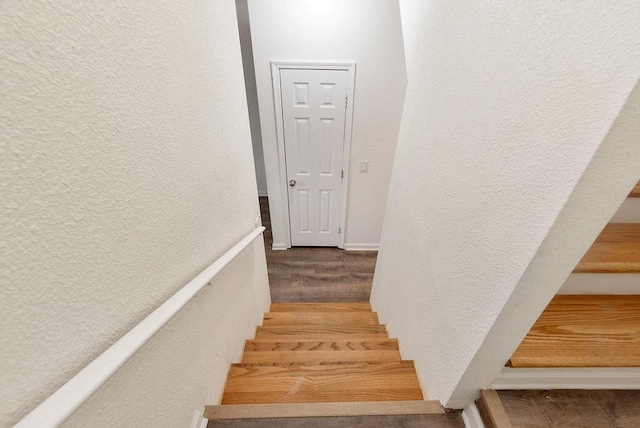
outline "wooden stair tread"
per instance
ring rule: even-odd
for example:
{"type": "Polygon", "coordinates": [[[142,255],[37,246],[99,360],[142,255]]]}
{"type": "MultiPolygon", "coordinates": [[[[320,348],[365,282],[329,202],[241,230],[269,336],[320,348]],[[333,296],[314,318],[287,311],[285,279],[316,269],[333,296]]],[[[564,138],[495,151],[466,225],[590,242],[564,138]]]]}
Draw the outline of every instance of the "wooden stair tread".
{"type": "Polygon", "coordinates": [[[290,325],[318,325],[322,326],[337,325],[347,326],[356,325],[379,325],[377,314],[370,312],[359,311],[357,312],[269,312],[264,315],[263,326],[290,325]]]}
{"type": "Polygon", "coordinates": [[[539,318],[515,352],[510,360],[509,365],[514,368],[537,367],[640,367],[640,295],[615,296],[611,295],[559,295],[554,298],[539,318]]]}
{"type": "Polygon", "coordinates": [[[409,361],[377,362],[348,362],[316,364],[235,364],[231,366],[221,404],[291,403],[314,402],[372,401],[423,400],[422,394],[413,363],[409,361]]]}
{"type": "Polygon", "coordinates": [[[422,414],[444,414],[444,409],[438,401],[428,400],[414,400],[410,401],[379,401],[371,403],[363,402],[312,403],[274,404],[252,404],[205,406],[204,418],[215,420],[232,419],[254,419],[259,418],[310,417],[385,415],[422,414]]]}
{"type": "Polygon", "coordinates": [[[610,223],[603,230],[574,270],[574,273],[640,273],[640,223],[610,223]]]}
{"type": "Polygon", "coordinates": [[[233,416],[248,410],[245,406],[270,404],[277,405],[305,404],[312,407],[255,407],[249,411],[264,415],[250,417],[303,417],[335,415],[373,414],[381,409],[388,414],[415,414],[430,409],[441,413],[442,407],[437,403],[424,401],[413,361],[402,361],[397,340],[389,339],[385,326],[379,324],[378,318],[367,303],[276,303],[271,305],[271,312],[265,314],[263,325],[257,328],[255,339],[246,341],[241,363],[231,365],[220,406],[209,406],[212,415],[227,412],[233,416]],[[420,405],[404,405],[405,409],[387,402],[420,402],[420,405]],[[349,407],[331,403],[348,403],[349,407]],[[377,408],[372,402],[383,403],[377,408]]]}
{"type": "Polygon", "coordinates": [[[634,187],[631,192],[630,191],[629,197],[640,197],[640,180],[634,187]]]}
{"type": "Polygon", "coordinates": [[[358,311],[365,312],[371,312],[371,305],[367,302],[305,302],[301,303],[271,303],[270,312],[311,312],[315,311],[324,312],[354,312],[358,311]]]}
{"type": "Polygon", "coordinates": [[[387,338],[388,335],[385,327],[380,325],[376,326],[350,326],[346,327],[340,326],[289,326],[259,326],[256,331],[256,339],[277,338],[285,338],[288,340],[296,339],[313,340],[322,340],[352,337],[365,338],[387,338]]]}
{"type": "Polygon", "coordinates": [[[374,350],[356,351],[352,350],[340,351],[333,350],[331,351],[292,351],[288,352],[284,351],[256,351],[243,353],[242,363],[308,363],[339,362],[370,361],[372,360],[381,361],[400,361],[401,357],[398,350],[374,350]]]}
{"type": "Polygon", "coordinates": [[[327,340],[323,341],[305,340],[285,340],[259,339],[247,340],[245,344],[244,352],[265,351],[290,351],[294,352],[305,351],[355,351],[378,350],[382,351],[387,350],[399,350],[397,339],[371,339],[349,338],[349,340],[327,340]]]}

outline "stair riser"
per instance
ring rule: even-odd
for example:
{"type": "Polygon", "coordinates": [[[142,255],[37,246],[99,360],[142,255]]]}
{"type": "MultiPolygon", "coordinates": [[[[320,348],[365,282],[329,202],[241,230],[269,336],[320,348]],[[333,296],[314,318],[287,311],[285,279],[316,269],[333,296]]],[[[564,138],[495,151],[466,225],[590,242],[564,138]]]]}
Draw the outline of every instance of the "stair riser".
{"type": "Polygon", "coordinates": [[[627,198],[620,207],[609,222],[613,223],[640,223],[640,198],[636,197],[632,198],[627,198]]]}
{"type": "Polygon", "coordinates": [[[297,313],[274,312],[265,314],[263,322],[263,326],[283,326],[292,325],[299,326],[306,325],[323,327],[328,326],[375,326],[379,325],[377,314],[370,312],[342,313],[323,312],[297,313]]]}
{"type": "Polygon", "coordinates": [[[625,274],[615,273],[602,273],[598,274],[584,273],[574,273],[569,276],[557,294],[560,295],[579,295],[584,294],[599,295],[603,294],[612,295],[640,295],[640,274],[636,273],[625,274]]]}

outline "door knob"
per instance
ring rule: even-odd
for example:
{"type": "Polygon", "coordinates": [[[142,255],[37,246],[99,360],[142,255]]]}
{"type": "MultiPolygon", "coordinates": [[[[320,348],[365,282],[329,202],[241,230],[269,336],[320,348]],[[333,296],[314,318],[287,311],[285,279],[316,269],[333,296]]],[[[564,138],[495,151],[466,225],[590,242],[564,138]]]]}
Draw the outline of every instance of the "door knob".
{"type": "Polygon", "coordinates": [[[296,184],[296,180],[291,179],[289,182],[289,186],[292,187],[294,187],[296,184]]]}

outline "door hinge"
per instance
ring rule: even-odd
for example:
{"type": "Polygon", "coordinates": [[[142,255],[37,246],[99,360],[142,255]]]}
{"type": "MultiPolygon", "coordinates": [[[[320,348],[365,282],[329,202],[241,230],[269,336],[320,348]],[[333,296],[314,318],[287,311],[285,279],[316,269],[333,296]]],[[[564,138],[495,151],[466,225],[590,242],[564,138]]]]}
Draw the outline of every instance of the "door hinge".
{"type": "Polygon", "coordinates": [[[341,178],[344,178],[344,170],[342,170],[341,173],[341,178]]]}
{"type": "Polygon", "coordinates": [[[348,101],[348,95],[345,95],[345,108],[347,107],[348,101]]]}
{"type": "Polygon", "coordinates": [[[340,235],[341,231],[341,227],[338,228],[338,232],[340,235]]]}

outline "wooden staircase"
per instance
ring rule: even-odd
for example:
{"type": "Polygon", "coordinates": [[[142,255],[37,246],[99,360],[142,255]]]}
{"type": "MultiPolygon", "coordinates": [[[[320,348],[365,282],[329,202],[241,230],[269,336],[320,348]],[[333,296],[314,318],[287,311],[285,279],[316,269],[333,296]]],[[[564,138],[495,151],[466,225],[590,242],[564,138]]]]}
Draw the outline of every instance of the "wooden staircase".
{"type": "MultiPolygon", "coordinates": [[[[578,295],[557,295],[550,303],[510,359],[508,366],[515,368],[550,367],[640,367],[640,293],[633,295],[608,295],[604,294],[578,295]]],[[[574,273],[601,274],[603,286],[611,278],[610,274],[629,275],[632,281],[639,281],[634,288],[640,291],[640,223],[610,223],[605,228],[575,268],[574,273]]],[[[640,197],[640,181],[628,197],[640,197]]]]}
{"type": "Polygon", "coordinates": [[[231,366],[220,406],[206,406],[205,415],[208,419],[261,418],[412,414],[440,414],[444,412],[439,402],[424,400],[413,362],[401,360],[397,339],[389,339],[385,326],[379,324],[377,314],[373,313],[368,303],[274,303],[264,318],[263,325],[257,328],[255,339],[246,341],[242,362],[231,366]]]}

